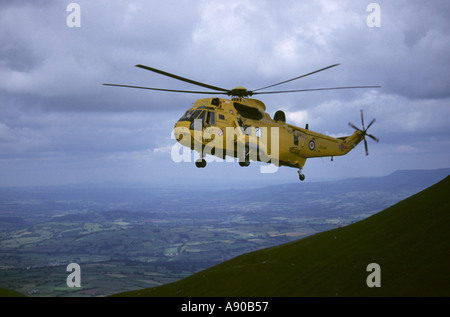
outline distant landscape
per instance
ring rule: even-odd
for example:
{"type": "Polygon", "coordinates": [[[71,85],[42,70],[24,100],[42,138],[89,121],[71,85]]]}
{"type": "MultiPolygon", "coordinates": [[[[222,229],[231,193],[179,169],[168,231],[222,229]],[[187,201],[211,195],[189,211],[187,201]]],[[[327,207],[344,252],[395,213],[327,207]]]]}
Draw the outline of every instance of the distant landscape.
{"type": "MultiPolygon", "coordinates": [[[[311,301],[311,297],[319,297],[322,304],[323,298],[342,297],[407,297],[414,298],[415,308],[422,298],[440,298],[446,301],[450,295],[450,276],[447,271],[450,266],[450,212],[450,199],[448,195],[450,188],[450,175],[446,178],[418,193],[382,211],[363,220],[347,226],[326,231],[291,242],[242,255],[195,274],[179,281],[156,287],[115,294],[116,297],[152,297],[177,298],[195,299],[213,298],[213,303],[222,298],[228,303],[231,299],[244,297],[244,308],[246,298],[268,298],[269,307],[273,307],[275,297],[283,297],[283,302],[276,301],[276,311],[290,307],[287,313],[292,312],[292,308],[308,304],[317,305],[317,301],[311,301]]],[[[338,303],[348,306],[348,302],[333,301],[331,305],[324,305],[336,311],[338,303]]],[[[229,306],[222,302],[217,305],[219,310],[230,311],[229,306]]],[[[236,310],[242,310],[242,306],[237,305],[236,310]]],[[[432,302],[432,306],[436,307],[437,302],[432,302]]],[[[426,302],[427,308],[431,302],[426,302]]]]}
{"type": "Polygon", "coordinates": [[[205,269],[246,253],[300,239],[319,232],[346,226],[364,219],[432,185],[450,174],[450,169],[416,171],[399,171],[384,177],[352,179],[328,182],[307,182],[248,189],[206,189],[198,190],[186,188],[146,186],[133,184],[107,185],[82,184],[61,186],[0,188],[0,286],[31,296],[103,296],[162,285],[179,280],[205,269]],[[81,287],[69,288],[66,283],[68,263],[78,263],[81,268],[81,287]]]}

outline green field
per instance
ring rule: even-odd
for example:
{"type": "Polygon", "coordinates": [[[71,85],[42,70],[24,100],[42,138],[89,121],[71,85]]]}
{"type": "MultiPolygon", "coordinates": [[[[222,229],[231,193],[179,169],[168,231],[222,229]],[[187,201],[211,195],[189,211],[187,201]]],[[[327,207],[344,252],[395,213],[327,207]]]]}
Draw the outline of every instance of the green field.
{"type": "Polygon", "coordinates": [[[241,254],[286,242],[329,228],[334,228],[336,224],[326,224],[324,220],[310,219],[306,218],[298,220],[275,219],[271,222],[265,223],[234,215],[211,217],[196,225],[189,219],[145,220],[133,218],[133,213],[121,212],[121,218],[107,220],[96,214],[84,214],[81,221],[68,220],[61,214],[50,221],[2,233],[1,248],[1,264],[0,277],[1,285],[27,294],[38,289],[40,291],[32,296],[103,296],[122,291],[160,285],[175,281],[241,254]],[[82,287],[70,289],[66,285],[66,266],[72,262],[80,264],[82,287]]]}

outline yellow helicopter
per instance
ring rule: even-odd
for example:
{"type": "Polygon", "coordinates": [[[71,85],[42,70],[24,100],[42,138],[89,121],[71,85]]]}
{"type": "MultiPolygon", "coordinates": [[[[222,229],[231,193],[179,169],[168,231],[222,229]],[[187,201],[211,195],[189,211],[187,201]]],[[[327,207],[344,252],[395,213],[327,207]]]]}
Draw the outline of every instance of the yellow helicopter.
{"type": "MultiPolygon", "coordinates": [[[[275,113],[273,118],[267,113],[264,103],[256,99],[249,98],[253,95],[361,88],[377,88],[381,86],[358,86],[304,89],[273,91],[261,91],[311,75],[339,65],[334,64],[306,74],[268,86],[253,90],[248,90],[243,87],[237,87],[231,90],[199,82],[147,66],[138,64],[137,67],[208,89],[214,91],[203,91],[181,90],[114,84],[103,85],[161,91],[202,94],[227,95],[232,99],[215,97],[197,100],[193,106],[176,122],[174,129],[174,135],[178,143],[200,153],[200,158],[195,163],[197,167],[202,168],[206,166],[205,156],[210,155],[222,158],[239,158],[239,166],[249,166],[250,161],[257,161],[264,162],[276,167],[283,166],[293,167],[298,169],[299,178],[302,182],[305,178],[302,170],[307,158],[318,157],[331,157],[345,155],[364,140],[366,153],[368,155],[366,135],[377,142],[380,140],[366,132],[375,121],[375,118],[365,128],[363,113],[361,109],[362,130],[351,123],[348,125],[356,130],[352,135],[343,137],[335,138],[309,130],[308,125],[302,128],[286,123],[286,117],[284,112],[280,110],[275,113]]],[[[272,172],[267,170],[261,172],[272,172]]]]}

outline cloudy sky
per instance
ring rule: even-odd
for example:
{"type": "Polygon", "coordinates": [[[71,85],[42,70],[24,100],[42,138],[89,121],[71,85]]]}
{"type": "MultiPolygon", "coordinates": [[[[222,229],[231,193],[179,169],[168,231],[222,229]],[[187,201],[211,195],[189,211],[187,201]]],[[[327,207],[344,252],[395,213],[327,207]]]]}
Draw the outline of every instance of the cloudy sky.
{"type": "Polygon", "coordinates": [[[449,167],[450,149],[450,57],[450,35],[450,1],[377,1],[379,10],[367,11],[370,1],[219,0],[128,1],[78,0],[80,20],[66,9],[71,1],[0,1],[0,186],[94,182],[138,182],[162,184],[179,183],[187,186],[196,184],[253,186],[298,181],[297,170],[283,167],[273,174],[260,174],[261,162],[242,169],[238,164],[215,162],[199,170],[193,163],[175,163],[170,156],[175,141],[171,137],[174,122],[198,99],[211,96],[151,91],[102,86],[104,82],[176,89],[199,89],[194,86],[134,67],[143,64],[214,85],[231,89],[238,86],[254,89],[292,78],[335,63],[339,66],[276,88],[295,89],[356,85],[382,85],[380,89],[362,89],[260,96],[271,116],[279,109],[285,110],[289,122],[303,127],[307,122],[312,130],[332,136],[341,136],[353,133],[347,122],[360,126],[360,109],[364,109],[366,122],[375,117],[377,121],[369,131],[381,140],[378,144],[368,139],[370,155],[366,157],[363,144],[344,157],[309,159],[303,169],[308,181],[365,176],[382,176],[399,169],[419,169],[449,167]],[[69,28],[68,21],[81,23],[69,28]]]}

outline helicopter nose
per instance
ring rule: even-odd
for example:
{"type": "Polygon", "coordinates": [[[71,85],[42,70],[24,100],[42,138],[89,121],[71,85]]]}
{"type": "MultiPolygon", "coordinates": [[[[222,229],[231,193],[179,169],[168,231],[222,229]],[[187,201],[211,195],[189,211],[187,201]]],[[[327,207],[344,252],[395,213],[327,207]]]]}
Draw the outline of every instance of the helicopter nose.
{"type": "Polygon", "coordinates": [[[174,129],[182,129],[186,128],[189,129],[189,126],[190,122],[180,120],[176,122],[174,126],[174,129]]]}
{"type": "Polygon", "coordinates": [[[176,122],[174,126],[174,135],[177,142],[183,143],[183,141],[186,142],[189,140],[190,142],[190,137],[191,137],[189,129],[189,122],[180,120],[176,122]]]}

